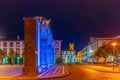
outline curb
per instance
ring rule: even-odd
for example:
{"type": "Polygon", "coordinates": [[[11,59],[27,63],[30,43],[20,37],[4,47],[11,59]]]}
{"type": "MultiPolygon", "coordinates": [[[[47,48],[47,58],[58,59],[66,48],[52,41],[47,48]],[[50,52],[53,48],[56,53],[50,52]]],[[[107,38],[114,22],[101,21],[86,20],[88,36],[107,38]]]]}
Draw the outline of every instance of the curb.
{"type": "Polygon", "coordinates": [[[91,68],[87,66],[82,66],[96,71],[102,72],[113,73],[120,73],[120,72],[116,72],[110,71],[104,71],[92,68],[91,68]]]}

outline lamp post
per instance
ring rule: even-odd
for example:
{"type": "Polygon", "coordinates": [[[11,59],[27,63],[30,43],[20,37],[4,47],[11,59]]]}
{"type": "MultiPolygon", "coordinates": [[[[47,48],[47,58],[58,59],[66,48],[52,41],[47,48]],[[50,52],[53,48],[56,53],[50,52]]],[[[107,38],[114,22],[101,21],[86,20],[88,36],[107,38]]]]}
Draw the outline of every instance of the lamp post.
{"type": "Polygon", "coordinates": [[[113,52],[112,55],[114,55],[115,50],[114,52],[115,46],[118,45],[114,42],[115,43],[112,43],[113,48],[113,52]]]}
{"type": "Polygon", "coordinates": [[[92,53],[95,51],[91,50],[90,49],[91,56],[95,55],[92,53]]]}
{"type": "Polygon", "coordinates": [[[93,63],[93,59],[94,51],[92,50],[90,50],[91,56],[90,62],[93,63]]]}

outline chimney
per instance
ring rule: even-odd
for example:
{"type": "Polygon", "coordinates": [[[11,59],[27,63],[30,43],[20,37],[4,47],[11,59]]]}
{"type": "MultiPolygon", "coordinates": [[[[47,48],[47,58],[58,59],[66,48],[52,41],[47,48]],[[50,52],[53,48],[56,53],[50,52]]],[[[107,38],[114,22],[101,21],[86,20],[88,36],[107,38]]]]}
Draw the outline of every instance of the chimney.
{"type": "Polygon", "coordinates": [[[18,34],[17,36],[17,40],[21,39],[20,38],[18,34]]]}

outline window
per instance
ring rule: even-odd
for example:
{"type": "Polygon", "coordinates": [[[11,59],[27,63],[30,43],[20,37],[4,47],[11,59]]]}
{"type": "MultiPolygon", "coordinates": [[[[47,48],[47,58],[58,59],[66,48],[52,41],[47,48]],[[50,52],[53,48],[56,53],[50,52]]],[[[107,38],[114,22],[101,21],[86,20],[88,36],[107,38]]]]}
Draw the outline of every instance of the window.
{"type": "Polygon", "coordinates": [[[59,42],[55,42],[55,47],[58,47],[59,46],[59,42]]]}
{"type": "Polygon", "coordinates": [[[5,54],[7,54],[7,49],[5,47],[3,50],[4,55],[5,54]]]}
{"type": "Polygon", "coordinates": [[[3,42],[3,47],[7,47],[7,42],[3,42]]]}
{"type": "Polygon", "coordinates": [[[55,48],[55,52],[59,52],[59,48],[55,48]]]}
{"type": "Polygon", "coordinates": [[[20,47],[20,43],[18,42],[16,42],[16,47],[20,47]]]}
{"type": "Polygon", "coordinates": [[[13,48],[10,48],[10,52],[13,52],[13,48]]]}
{"type": "Polygon", "coordinates": [[[22,44],[23,48],[24,46],[24,41],[22,44]]]}
{"type": "Polygon", "coordinates": [[[18,47],[16,50],[17,55],[18,54],[20,54],[20,49],[18,47]]]}
{"type": "Polygon", "coordinates": [[[107,41],[103,41],[103,45],[107,44],[107,41]]]}
{"type": "Polygon", "coordinates": [[[13,47],[13,42],[10,42],[10,47],[13,47]]]}

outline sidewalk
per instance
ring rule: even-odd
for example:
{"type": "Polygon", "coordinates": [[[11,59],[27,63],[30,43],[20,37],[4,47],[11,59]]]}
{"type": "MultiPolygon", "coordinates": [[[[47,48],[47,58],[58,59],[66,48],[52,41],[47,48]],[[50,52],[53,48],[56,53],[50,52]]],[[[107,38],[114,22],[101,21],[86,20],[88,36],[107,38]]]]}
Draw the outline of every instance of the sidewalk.
{"type": "Polygon", "coordinates": [[[90,65],[81,65],[84,67],[94,70],[102,72],[115,73],[120,73],[120,65],[116,66],[114,66],[111,64],[92,64],[90,65]],[[113,67],[115,67],[114,69],[113,71],[113,67]]]}

